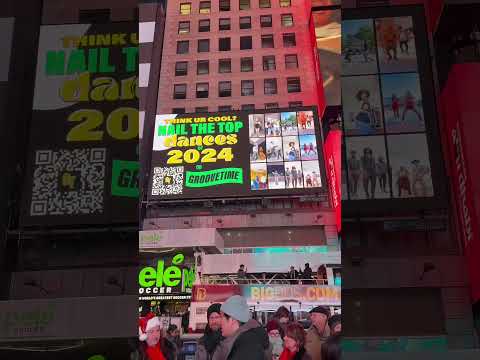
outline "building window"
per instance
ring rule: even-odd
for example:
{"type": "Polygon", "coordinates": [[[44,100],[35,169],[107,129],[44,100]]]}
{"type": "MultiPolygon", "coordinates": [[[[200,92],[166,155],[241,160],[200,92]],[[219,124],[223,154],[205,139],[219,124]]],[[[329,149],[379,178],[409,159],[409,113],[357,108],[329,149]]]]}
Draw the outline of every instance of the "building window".
{"type": "Polygon", "coordinates": [[[187,54],[189,51],[189,41],[178,41],[177,44],[177,54],[187,54]]]}
{"type": "Polygon", "coordinates": [[[273,35],[262,35],[261,38],[262,48],[274,48],[274,40],[273,35]]]}
{"type": "Polygon", "coordinates": [[[265,105],[265,109],[277,109],[279,108],[279,104],[277,103],[266,103],[265,105]]]}
{"type": "Polygon", "coordinates": [[[231,59],[219,59],[219,73],[231,73],[231,59]]]}
{"type": "Polygon", "coordinates": [[[230,0],[220,0],[219,5],[219,10],[222,11],[230,11],[230,0]]]}
{"type": "Polygon", "coordinates": [[[288,93],[293,93],[300,92],[301,90],[300,82],[300,78],[298,77],[294,77],[290,78],[287,78],[287,89],[288,93]]]}
{"type": "Polygon", "coordinates": [[[219,30],[230,30],[231,28],[231,22],[229,18],[222,18],[220,19],[219,20],[219,30]]]}
{"type": "Polygon", "coordinates": [[[289,55],[285,55],[285,65],[286,69],[294,69],[298,68],[298,62],[297,55],[295,54],[287,54],[289,55]]]}
{"type": "Polygon", "coordinates": [[[218,109],[218,111],[230,111],[232,110],[232,106],[230,105],[222,105],[224,106],[219,106],[218,109]]]}
{"type": "Polygon", "coordinates": [[[241,83],[241,95],[244,96],[253,96],[254,94],[254,81],[252,80],[242,80],[241,83]]]}
{"type": "Polygon", "coordinates": [[[301,101],[295,101],[293,102],[289,102],[288,104],[289,108],[294,108],[301,107],[303,106],[303,102],[301,101]]]}
{"type": "Polygon", "coordinates": [[[282,14],[281,17],[281,22],[283,27],[290,27],[294,25],[293,21],[293,17],[292,14],[282,14]]]}
{"type": "Polygon", "coordinates": [[[174,99],[186,99],[187,84],[175,84],[174,87],[174,99]]]}
{"type": "Polygon", "coordinates": [[[199,9],[199,13],[202,14],[210,14],[211,4],[211,2],[209,1],[201,1],[200,4],[199,9]]]}
{"type": "Polygon", "coordinates": [[[251,17],[240,17],[240,29],[250,29],[251,27],[251,17]]]}
{"type": "Polygon", "coordinates": [[[180,6],[180,14],[183,15],[187,15],[191,14],[191,3],[181,3],[180,6]]]}
{"type": "Polygon", "coordinates": [[[245,58],[241,58],[241,72],[249,72],[253,71],[253,57],[243,57],[245,58]]]}
{"type": "Polygon", "coordinates": [[[183,22],[179,22],[178,27],[178,34],[188,34],[190,31],[190,22],[188,21],[181,21],[183,22]]]}
{"type": "Polygon", "coordinates": [[[208,98],[209,94],[209,84],[207,83],[197,83],[196,86],[196,98],[208,98]]]}
{"type": "Polygon", "coordinates": [[[250,0],[240,0],[239,3],[239,9],[242,10],[246,10],[250,9],[250,0]]]}
{"type": "Polygon", "coordinates": [[[198,61],[197,62],[197,75],[200,75],[209,74],[209,61],[207,60],[200,60],[198,61]]]}
{"type": "Polygon", "coordinates": [[[264,82],[264,94],[269,95],[277,94],[277,80],[275,79],[265,79],[264,82]]]}
{"type": "Polygon", "coordinates": [[[231,39],[229,38],[219,38],[219,51],[230,51],[231,49],[231,39]]]}
{"type": "Polygon", "coordinates": [[[253,104],[244,104],[241,106],[241,110],[246,111],[255,110],[255,105],[253,104]]]}
{"type": "Polygon", "coordinates": [[[182,76],[187,75],[188,67],[188,62],[184,61],[186,62],[176,62],[175,67],[175,76],[182,76]]]}
{"type": "Polygon", "coordinates": [[[260,18],[260,23],[262,28],[268,27],[272,27],[272,16],[270,15],[262,15],[260,18]]]}
{"type": "Polygon", "coordinates": [[[201,32],[209,32],[210,30],[210,20],[208,19],[202,19],[204,20],[199,20],[199,26],[198,31],[201,32]]]}
{"type": "Polygon", "coordinates": [[[280,7],[290,7],[291,5],[291,0],[280,0],[280,7]]]}
{"type": "Polygon", "coordinates": [[[172,108],[172,114],[184,114],[185,112],[185,108],[172,108]]]}
{"type": "Polygon", "coordinates": [[[296,46],[296,42],[295,33],[285,33],[287,34],[283,34],[283,43],[284,47],[292,47],[296,46]]]}
{"type": "Polygon", "coordinates": [[[232,94],[232,86],[231,81],[222,81],[220,82],[219,83],[219,97],[230,97],[232,94]]]}
{"type": "Polygon", "coordinates": [[[195,107],[195,112],[200,113],[204,113],[208,112],[208,106],[204,107],[195,107]]]}
{"type": "Polygon", "coordinates": [[[271,8],[271,1],[269,0],[259,0],[259,7],[262,8],[271,8]]]}
{"type": "Polygon", "coordinates": [[[210,45],[209,39],[200,39],[202,40],[198,40],[198,50],[196,50],[200,53],[201,52],[209,52],[210,48],[209,43],[210,45]]]}
{"type": "Polygon", "coordinates": [[[243,36],[241,37],[240,38],[240,50],[245,50],[252,49],[252,37],[250,36],[243,36]]]}
{"type": "Polygon", "coordinates": [[[263,69],[264,71],[275,70],[276,68],[275,60],[275,56],[271,55],[273,56],[264,56],[263,59],[263,69]]]}

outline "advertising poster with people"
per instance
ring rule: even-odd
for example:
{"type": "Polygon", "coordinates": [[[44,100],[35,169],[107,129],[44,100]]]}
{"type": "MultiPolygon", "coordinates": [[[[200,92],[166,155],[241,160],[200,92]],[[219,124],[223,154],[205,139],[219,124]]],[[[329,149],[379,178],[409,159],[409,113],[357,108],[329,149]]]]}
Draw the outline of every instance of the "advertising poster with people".
{"type": "Polygon", "coordinates": [[[322,194],[326,193],[322,132],[315,110],[310,107],[303,110],[279,112],[258,112],[250,113],[245,111],[225,113],[191,114],[184,115],[174,114],[157,115],[153,142],[152,165],[149,195],[149,199],[180,199],[249,196],[254,196],[260,191],[266,195],[295,194],[322,194]]]}
{"type": "Polygon", "coordinates": [[[430,197],[434,196],[427,142],[424,134],[404,134],[402,135],[392,135],[387,137],[387,141],[389,149],[390,162],[392,169],[392,178],[393,196],[398,198],[413,197],[430,197]]]}
{"type": "Polygon", "coordinates": [[[358,20],[346,20],[342,21],[342,75],[353,75],[372,74],[377,72],[377,57],[374,27],[372,19],[362,19],[358,20]]]}
{"type": "Polygon", "coordinates": [[[351,137],[347,138],[346,147],[347,164],[349,180],[349,193],[351,199],[378,199],[390,197],[390,186],[388,180],[388,167],[386,159],[386,154],[384,136],[369,136],[367,137],[351,137]]]}
{"type": "Polygon", "coordinates": [[[388,18],[376,19],[375,24],[377,41],[377,45],[380,69],[382,73],[417,71],[417,58],[415,40],[415,36],[411,17],[390,17],[388,18]]]}
{"type": "Polygon", "coordinates": [[[343,122],[346,135],[366,135],[375,134],[383,132],[383,119],[381,95],[380,90],[378,75],[368,75],[366,76],[354,76],[342,78],[342,100],[344,117],[343,122]]]}

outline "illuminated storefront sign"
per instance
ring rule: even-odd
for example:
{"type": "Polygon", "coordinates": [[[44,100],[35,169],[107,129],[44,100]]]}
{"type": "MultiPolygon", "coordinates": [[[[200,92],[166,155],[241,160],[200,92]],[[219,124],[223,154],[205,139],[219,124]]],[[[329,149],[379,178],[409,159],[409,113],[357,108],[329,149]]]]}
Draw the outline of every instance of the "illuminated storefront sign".
{"type": "Polygon", "coordinates": [[[176,254],[171,260],[171,264],[169,267],[163,259],[158,259],[156,267],[144,267],[139,273],[139,295],[155,295],[166,294],[191,293],[193,284],[195,280],[195,267],[188,268],[182,265],[184,262],[185,258],[183,254],[176,254]]]}
{"type": "Polygon", "coordinates": [[[179,115],[175,114],[157,115],[154,134],[151,176],[149,195],[150,199],[179,199],[283,195],[323,194],[328,190],[324,184],[323,141],[315,108],[305,108],[301,111],[260,112],[250,113],[245,111],[225,113],[215,113],[198,115],[192,114],[179,115]]]}
{"type": "Polygon", "coordinates": [[[138,189],[138,91],[138,24],[130,21],[104,24],[45,25],[41,27],[40,32],[28,160],[22,218],[23,225],[59,225],[122,222],[133,222],[137,219],[138,189]]]}

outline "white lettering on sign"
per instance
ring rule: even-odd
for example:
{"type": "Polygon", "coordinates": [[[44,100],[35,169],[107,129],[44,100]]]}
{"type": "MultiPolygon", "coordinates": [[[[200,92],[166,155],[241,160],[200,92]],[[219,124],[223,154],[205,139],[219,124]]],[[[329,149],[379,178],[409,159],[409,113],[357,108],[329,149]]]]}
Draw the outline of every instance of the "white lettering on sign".
{"type": "Polygon", "coordinates": [[[463,230],[466,248],[468,246],[474,234],[473,234],[470,211],[467,204],[467,174],[460,131],[459,123],[457,122],[456,128],[452,129],[452,142],[454,146],[455,164],[456,174],[458,182],[458,190],[459,204],[461,215],[463,222],[463,230]]]}

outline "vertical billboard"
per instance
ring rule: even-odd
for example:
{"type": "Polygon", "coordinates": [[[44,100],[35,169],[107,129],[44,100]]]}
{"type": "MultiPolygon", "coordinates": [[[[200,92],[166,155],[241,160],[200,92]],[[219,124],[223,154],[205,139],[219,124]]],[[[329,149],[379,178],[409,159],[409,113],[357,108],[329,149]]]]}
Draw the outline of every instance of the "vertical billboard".
{"type": "Polygon", "coordinates": [[[345,176],[347,192],[343,198],[351,201],[349,208],[370,206],[374,208],[384,200],[394,201],[401,206],[412,206],[433,207],[444,199],[444,185],[438,179],[442,178],[440,147],[437,134],[437,119],[432,76],[423,11],[418,7],[396,7],[395,9],[381,8],[374,10],[345,10],[342,20],[342,98],[345,153],[345,176]]]}
{"type": "Polygon", "coordinates": [[[173,114],[157,115],[154,134],[149,199],[154,200],[171,199],[195,199],[233,197],[249,197],[279,195],[325,195],[327,191],[325,176],[322,132],[315,108],[307,107],[294,111],[290,110],[271,112],[266,111],[195,114],[173,114]]]}
{"type": "Polygon", "coordinates": [[[138,23],[121,23],[105,24],[81,24],[42,26],[40,31],[34,100],[30,129],[31,129],[21,221],[24,226],[80,224],[118,222],[137,222],[136,214],[138,191],[138,163],[137,158],[138,136],[138,79],[137,75],[138,57],[138,23]]]}

